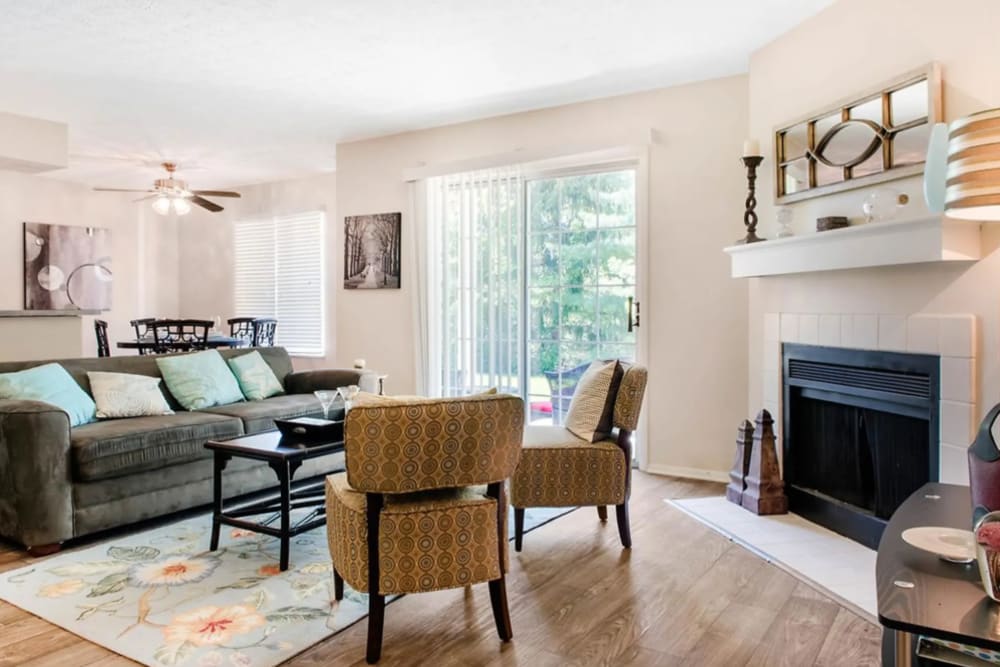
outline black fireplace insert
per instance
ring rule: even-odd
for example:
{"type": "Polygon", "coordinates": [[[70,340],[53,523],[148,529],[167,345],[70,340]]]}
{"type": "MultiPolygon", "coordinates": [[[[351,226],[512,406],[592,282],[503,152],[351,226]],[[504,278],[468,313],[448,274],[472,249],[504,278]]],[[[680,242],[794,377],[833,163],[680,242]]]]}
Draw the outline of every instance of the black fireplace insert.
{"type": "Polygon", "coordinates": [[[787,343],[783,345],[784,409],[783,453],[784,475],[790,510],[874,549],[890,516],[909,495],[926,482],[939,480],[939,356],[836,348],[787,343]]]}

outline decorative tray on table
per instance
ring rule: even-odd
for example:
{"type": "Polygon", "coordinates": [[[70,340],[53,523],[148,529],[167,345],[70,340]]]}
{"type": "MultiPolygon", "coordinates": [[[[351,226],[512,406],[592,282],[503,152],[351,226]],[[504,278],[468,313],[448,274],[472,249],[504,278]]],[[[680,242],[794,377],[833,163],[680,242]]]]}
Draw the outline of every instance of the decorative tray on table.
{"type": "Polygon", "coordinates": [[[343,420],[330,420],[305,417],[290,419],[274,419],[275,425],[282,435],[282,443],[297,445],[316,445],[342,441],[344,424],[343,420]]]}

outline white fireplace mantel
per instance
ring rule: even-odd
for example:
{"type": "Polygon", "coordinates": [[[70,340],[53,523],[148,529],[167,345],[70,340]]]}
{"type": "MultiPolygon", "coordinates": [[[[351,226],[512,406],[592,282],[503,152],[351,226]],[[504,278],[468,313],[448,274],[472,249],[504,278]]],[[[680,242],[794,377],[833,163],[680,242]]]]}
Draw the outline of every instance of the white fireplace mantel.
{"type": "Polygon", "coordinates": [[[921,219],[863,224],[840,229],[723,248],[731,259],[731,275],[735,278],[791,274],[808,272],[936,262],[973,262],[981,258],[980,223],[935,216],[921,219]]]}

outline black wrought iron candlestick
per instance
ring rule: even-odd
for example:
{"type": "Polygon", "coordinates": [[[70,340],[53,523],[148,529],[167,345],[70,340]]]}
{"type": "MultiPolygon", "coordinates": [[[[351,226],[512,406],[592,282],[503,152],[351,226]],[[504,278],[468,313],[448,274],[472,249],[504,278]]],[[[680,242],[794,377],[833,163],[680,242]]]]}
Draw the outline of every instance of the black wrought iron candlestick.
{"type": "Polygon", "coordinates": [[[748,190],[748,194],[745,203],[744,223],[747,230],[746,236],[738,241],[737,243],[744,244],[767,240],[757,236],[755,232],[758,220],[757,214],[755,212],[756,202],[755,192],[756,170],[758,166],[762,163],[764,157],[757,155],[745,155],[741,159],[747,170],[748,190]]]}

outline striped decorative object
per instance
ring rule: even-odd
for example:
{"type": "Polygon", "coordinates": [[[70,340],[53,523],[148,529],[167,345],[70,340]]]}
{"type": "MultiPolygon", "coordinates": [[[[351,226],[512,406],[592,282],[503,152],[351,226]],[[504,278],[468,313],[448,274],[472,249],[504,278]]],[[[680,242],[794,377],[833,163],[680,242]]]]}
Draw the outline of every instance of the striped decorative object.
{"type": "Polygon", "coordinates": [[[991,109],[974,114],[952,122],[949,130],[946,200],[946,213],[953,218],[988,221],[1000,221],[1000,109],[991,109]]]}

